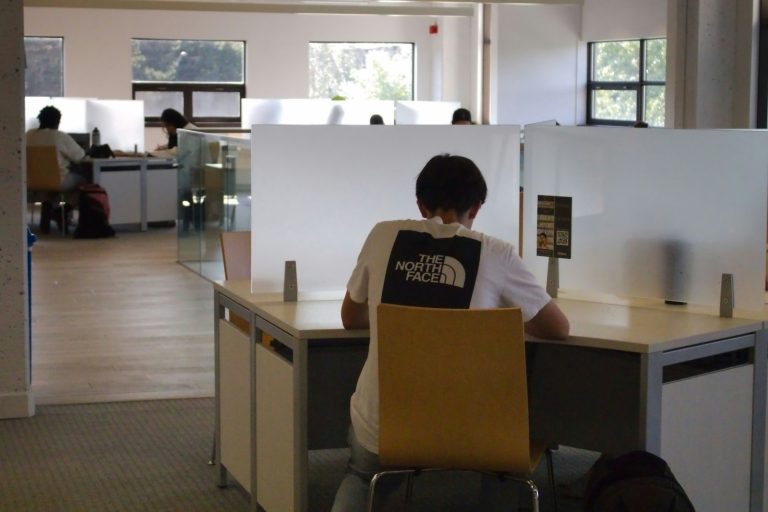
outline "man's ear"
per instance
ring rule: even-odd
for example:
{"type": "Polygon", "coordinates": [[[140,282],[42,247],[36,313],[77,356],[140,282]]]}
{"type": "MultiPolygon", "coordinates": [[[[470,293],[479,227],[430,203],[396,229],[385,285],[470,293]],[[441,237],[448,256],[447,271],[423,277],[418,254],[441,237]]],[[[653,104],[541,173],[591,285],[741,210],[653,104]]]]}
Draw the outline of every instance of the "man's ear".
{"type": "Polygon", "coordinates": [[[468,211],[468,218],[471,220],[475,219],[482,205],[482,203],[476,203],[478,204],[472,206],[468,211]]]}
{"type": "Polygon", "coordinates": [[[428,219],[432,216],[431,215],[427,208],[425,206],[421,201],[417,200],[417,205],[421,214],[423,218],[428,219]]]}

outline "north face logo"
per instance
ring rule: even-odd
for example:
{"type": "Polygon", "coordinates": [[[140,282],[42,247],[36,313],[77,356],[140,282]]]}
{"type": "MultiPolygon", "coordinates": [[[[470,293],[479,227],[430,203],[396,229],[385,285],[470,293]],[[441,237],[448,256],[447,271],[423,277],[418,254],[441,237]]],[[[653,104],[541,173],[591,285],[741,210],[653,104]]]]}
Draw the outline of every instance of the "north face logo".
{"type": "Polygon", "coordinates": [[[466,273],[462,264],[456,259],[451,256],[419,254],[417,261],[397,261],[395,264],[395,271],[405,272],[405,281],[413,282],[434,283],[444,284],[463,288],[466,280],[466,273]]]}

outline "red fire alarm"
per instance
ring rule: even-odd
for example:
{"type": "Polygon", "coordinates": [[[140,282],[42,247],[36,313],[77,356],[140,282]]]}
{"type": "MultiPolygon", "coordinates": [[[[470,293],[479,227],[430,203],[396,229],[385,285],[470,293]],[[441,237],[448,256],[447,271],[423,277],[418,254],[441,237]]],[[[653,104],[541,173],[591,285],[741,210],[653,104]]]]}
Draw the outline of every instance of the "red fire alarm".
{"type": "Polygon", "coordinates": [[[438,27],[437,23],[434,23],[429,26],[429,34],[431,35],[438,34],[438,27]]]}

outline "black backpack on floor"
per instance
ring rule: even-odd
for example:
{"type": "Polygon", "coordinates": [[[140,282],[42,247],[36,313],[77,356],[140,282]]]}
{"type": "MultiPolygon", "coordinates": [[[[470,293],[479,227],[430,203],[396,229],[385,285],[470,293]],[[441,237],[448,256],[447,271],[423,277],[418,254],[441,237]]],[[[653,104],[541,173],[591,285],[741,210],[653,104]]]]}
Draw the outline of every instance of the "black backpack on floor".
{"type": "Polygon", "coordinates": [[[690,500],[665,461],[657,456],[645,451],[634,451],[612,459],[608,458],[599,460],[592,469],[588,480],[584,498],[585,512],[696,512],[690,500]]]}
{"type": "Polygon", "coordinates": [[[96,238],[111,237],[115,235],[114,229],[110,226],[109,221],[110,208],[107,194],[105,189],[99,185],[95,184],[88,184],[80,187],[78,224],[74,234],[74,238],[96,238]]]}

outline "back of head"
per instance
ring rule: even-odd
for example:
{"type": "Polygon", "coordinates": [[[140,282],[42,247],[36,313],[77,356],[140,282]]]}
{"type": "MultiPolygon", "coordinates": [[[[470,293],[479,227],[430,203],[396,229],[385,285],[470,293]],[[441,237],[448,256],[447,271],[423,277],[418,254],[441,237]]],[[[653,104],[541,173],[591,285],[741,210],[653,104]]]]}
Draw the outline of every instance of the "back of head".
{"type": "Polygon", "coordinates": [[[373,125],[384,125],[384,122],[382,116],[377,114],[375,114],[370,117],[370,124],[373,125]]]}
{"type": "Polygon", "coordinates": [[[468,109],[464,108],[459,108],[454,111],[452,118],[452,124],[471,124],[472,122],[471,113],[468,109]]]}
{"type": "Polygon", "coordinates": [[[171,108],[166,108],[161,114],[160,118],[161,122],[168,124],[177,128],[182,128],[188,124],[187,120],[181,113],[176,110],[171,108]]]}
{"type": "Polygon", "coordinates": [[[40,124],[39,129],[58,129],[61,118],[61,112],[55,107],[51,106],[47,106],[41,109],[37,117],[40,124]]]}
{"type": "Polygon", "coordinates": [[[443,154],[431,158],[417,177],[416,188],[417,200],[429,210],[433,212],[439,209],[446,210],[454,210],[458,213],[464,213],[473,206],[484,203],[487,193],[487,186],[481,172],[472,160],[462,156],[443,154]]]}

